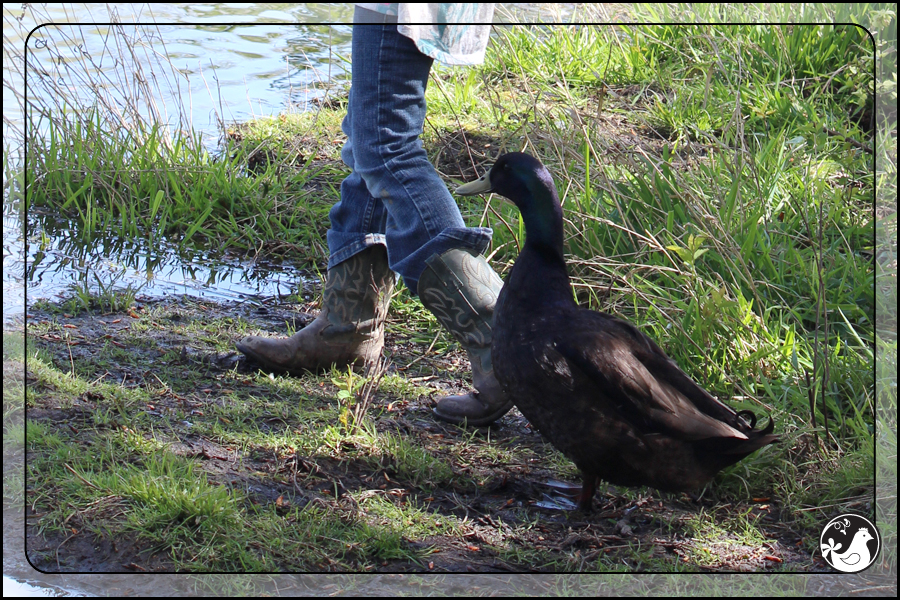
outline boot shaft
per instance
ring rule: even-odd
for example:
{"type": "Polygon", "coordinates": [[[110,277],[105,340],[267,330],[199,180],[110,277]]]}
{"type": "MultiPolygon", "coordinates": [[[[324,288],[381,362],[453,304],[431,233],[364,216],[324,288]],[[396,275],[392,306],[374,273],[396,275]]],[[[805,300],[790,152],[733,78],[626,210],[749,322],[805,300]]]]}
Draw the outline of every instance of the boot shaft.
{"type": "Polygon", "coordinates": [[[491,326],[495,303],[503,283],[484,257],[461,249],[453,249],[442,254],[430,256],[418,283],[419,296],[422,302],[467,350],[485,349],[489,351],[491,340],[491,326]]]}
{"type": "Polygon", "coordinates": [[[492,323],[495,304],[503,283],[484,257],[463,249],[454,249],[429,258],[418,282],[419,297],[424,305],[467,351],[472,370],[473,385],[476,391],[461,395],[442,398],[434,409],[435,416],[449,422],[477,426],[490,424],[508,411],[513,405],[494,376],[491,357],[492,323]]]}
{"type": "Polygon", "coordinates": [[[395,283],[395,275],[389,266],[386,248],[381,245],[373,245],[328,270],[323,292],[323,311],[327,316],[329,333],[348,332],[378,336],[382,335],[392,293],[395,283]]]}

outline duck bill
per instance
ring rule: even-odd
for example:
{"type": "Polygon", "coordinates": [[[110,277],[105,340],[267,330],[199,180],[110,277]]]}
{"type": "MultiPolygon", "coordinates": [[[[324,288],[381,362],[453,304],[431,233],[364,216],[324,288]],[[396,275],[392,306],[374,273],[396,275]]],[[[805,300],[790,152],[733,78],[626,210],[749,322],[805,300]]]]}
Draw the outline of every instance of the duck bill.
{"type": "Polygon", "coordinates": [[[475,181],[463,185],[457,188],[455,194],[462,196],[469,196],[492,192],[492,186],[490,180],[490,170],[482,176],[482,177],[475,181]]]}

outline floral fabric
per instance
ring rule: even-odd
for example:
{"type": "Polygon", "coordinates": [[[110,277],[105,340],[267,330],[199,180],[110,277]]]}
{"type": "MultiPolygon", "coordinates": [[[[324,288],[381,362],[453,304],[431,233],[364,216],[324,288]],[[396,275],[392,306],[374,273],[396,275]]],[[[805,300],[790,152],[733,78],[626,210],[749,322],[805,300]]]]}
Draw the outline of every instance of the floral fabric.
{"type": "Polygon", "coordinates": [[[494,10],[494,3],[450,3],[356,3],[361,7],[378,13],[397,17],[398,33],[414,41],[420,52],[446,65],[473,65],[482,63],[490,33],[490,26],[494,10]]]}

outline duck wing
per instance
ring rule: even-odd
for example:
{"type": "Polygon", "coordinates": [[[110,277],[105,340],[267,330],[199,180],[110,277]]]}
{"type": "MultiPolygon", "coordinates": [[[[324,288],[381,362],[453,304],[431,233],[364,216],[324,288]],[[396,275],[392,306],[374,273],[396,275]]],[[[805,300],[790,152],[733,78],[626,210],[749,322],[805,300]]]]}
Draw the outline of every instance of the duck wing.
{"type": "Polygon", "coordinates": [[[721,438],[749,439],[743,431],[751,430],[732,410],[717,400],[690,379],[655,343],[629,323],[603,313],[581,309],[565,325],[561,335],[555,336],[552,348],[546,348],[544,364],[550,366],[555,362],[551,357],[555,354],[566,364],[558,363],[553,367],[557,373],[567,368],[588,379],[597,390],[596,402],[615,407],[620,415],[646,434],[659,433],[687,441],[721,438]]]}

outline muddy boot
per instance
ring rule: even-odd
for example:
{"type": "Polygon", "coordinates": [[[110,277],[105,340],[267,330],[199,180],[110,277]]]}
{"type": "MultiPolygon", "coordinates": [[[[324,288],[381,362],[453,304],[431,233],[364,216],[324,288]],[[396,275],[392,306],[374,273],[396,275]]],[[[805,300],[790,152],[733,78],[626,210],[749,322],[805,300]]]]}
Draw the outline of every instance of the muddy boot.
{"type": "Polygon", "coordinates": [[[449,396],[441,399],[433,410],[435,417],[454,423],[476,426],[487,425],[504,415],[514,405],[502,390],[493,373],[490,353],[492,316],[497,297],[503,282],[483,257],[467,250],[453,249],[429,258],[418,282],[418,294],[422,302],[466,349],[472,366],[474,391],[460,396],[449,396]]]}
{"type": "Polygon", "coordinates": [[[289,338],[246,337],[236,344],[237,349],[265,368],[279,372],[300,373],[306,370],[328,369],[333,365],[343,368],[348,365],[367,366],[372,364],[380,357],[384,342],[384,325],[395,280],[394,274],[389,267],[386,248],[382,245],[374,245],[331,268],[327,274],[323,295],[322,309],[314,321],[289,338]]]}

